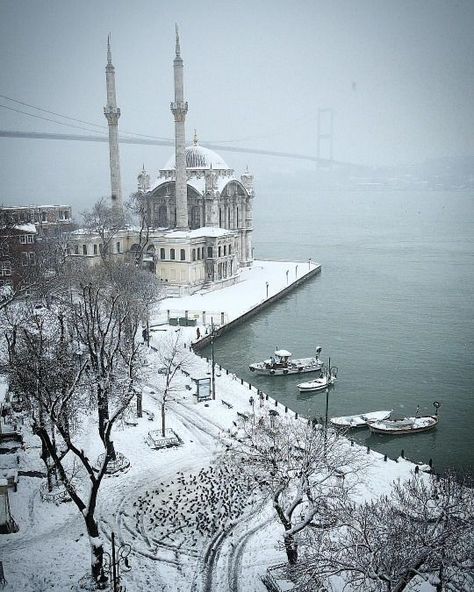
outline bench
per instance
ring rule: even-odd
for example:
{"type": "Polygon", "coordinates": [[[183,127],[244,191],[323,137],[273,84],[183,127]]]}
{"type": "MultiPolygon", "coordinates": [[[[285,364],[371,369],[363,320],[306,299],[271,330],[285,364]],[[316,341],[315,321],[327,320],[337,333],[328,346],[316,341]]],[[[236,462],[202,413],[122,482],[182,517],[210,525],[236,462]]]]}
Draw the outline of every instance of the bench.
{"type": "Polygon", "coordinates": [[[221,403],[227,407],[228,409],[232,409],[233,407],[233,405],[222,399],[221,398],[221,403]]]}

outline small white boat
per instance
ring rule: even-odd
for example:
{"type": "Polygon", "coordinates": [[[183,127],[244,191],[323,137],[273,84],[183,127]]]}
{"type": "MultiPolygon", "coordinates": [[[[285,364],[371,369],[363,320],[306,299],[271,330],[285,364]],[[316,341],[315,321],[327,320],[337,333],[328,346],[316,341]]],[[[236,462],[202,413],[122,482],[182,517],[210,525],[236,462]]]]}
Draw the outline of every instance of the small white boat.
{"type": "Polygon", "coordinates": [[[381,434],[403,435],[427,431],[433,429],[438,424],[439,420],[437,415],[432,416],[408,417],[401,419],[390,420],[390,419],[369,422],[368,425],[370,432],[381,434]]]}
{"type": "Polygon", "coordinates": [[[326,390],[336,382],[337,376],[337,368],[330,368],[330,371],[322,371],[319,377],[309,381],[304,382],[297,384],[297,386],[300,392],[313,392],[317,391],[326,390]]]}
{"type": "Polygon", "coordinates": [[[366,427],[370,421],[381,421],[389,418],[393,410],[382,410],[371,412],[348,416],[334,417],[330,419],[330,422],[333,426],[346,429],[351,428],[357,428],[366,427]]]}
{"type": "Polygon", "coordinates": [[[288,350],[277,349],[271,358],[263,361],[250,364],[249,367],[250,371],[262,375],[284,375],[320,371],[323,366],[323,362],[319,358],[322,348],[318,346],[315,357],[309,358],[291,359],[292,354],[288,350]]]}

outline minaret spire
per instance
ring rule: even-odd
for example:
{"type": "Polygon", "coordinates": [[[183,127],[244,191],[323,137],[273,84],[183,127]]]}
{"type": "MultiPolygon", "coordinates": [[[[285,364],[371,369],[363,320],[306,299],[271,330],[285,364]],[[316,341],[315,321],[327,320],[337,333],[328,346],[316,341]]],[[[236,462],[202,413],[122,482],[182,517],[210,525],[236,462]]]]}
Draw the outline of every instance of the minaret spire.
{"type": "Polygon", "coordinates": [[[110,33],[107,39],[107,52],[106,79],[107,103],[104,109],[104,114],[108,122],[109,136],[109,147],[110,169],[112,207],[119,212],[123,211],[120,166],[119,148],[118,139],[118,120],[121,114],[120,109],[117,107],[115,81],[115,70],[112,61],[110,42],[110,33]]]}
{"type": "Polygon", "coordinates": [[[176,57],[180,57],[180,45],[179,36],[178,25],[176,24],[175,23],[176,41],[176,50],[175,48],[176,53],[176,57]]]}
{"type": "Polygon", "coordinates": [[[177,24],[176,26],[176,55],[173,62],[174,72],[174,86],[175,100],[171,104],[171,110],[174,116],[175,124],[175,177],[176,199],[176,228],[185,229],[189,228],[188,218],[187,195],[186,163],[185,146],[185,120],[188,108],[188,104],[184,100],[183,63],[180,52],[179,34],[177,24]]]}

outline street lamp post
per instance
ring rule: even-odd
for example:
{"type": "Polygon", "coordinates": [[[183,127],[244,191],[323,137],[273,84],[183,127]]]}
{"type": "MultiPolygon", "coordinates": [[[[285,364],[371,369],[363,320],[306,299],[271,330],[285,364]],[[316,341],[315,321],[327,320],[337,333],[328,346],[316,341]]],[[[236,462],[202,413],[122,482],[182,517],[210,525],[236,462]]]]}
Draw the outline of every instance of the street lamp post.
{"type": "Polygon", "coordinates": [[[269,283],[267,280],[266,285],[266,297],[268,300],[269,292],[269,283]]]}
{"type": "Polygon", "coordinates": [[[288,286],[289,280],[289,270],[286,270],[286,282],[288,286]]]}
{"type": "Polygon", "coordinates": [[[120,545],[117,549],[115,542],[115,535],[112,531],[111,538],[111,543],[112,545],[111,554],[104,552],[104,570],[109,570],[109,576],[112,585],[111,592],[126,592],[125,586],[121,585],[121,572],[130,571],[131,568],[129,564],[128,557],[131,551],[131,546],[127,544],[120,545]]]}
{"type": "Polygon", "coordinates": [[[214,328],[213,317],[211,317],[211,336],[210,340],[211,344],[211,385],[212,399],[215,400],[215,365],[214,344],[214,339],[215,337],[214,332],[214,328]]]}
{"type": "Polygon", "coordinates": [[[297,279],[298,275],[298,265],[296,265],[295,268],[295,279],[297,279]]]}

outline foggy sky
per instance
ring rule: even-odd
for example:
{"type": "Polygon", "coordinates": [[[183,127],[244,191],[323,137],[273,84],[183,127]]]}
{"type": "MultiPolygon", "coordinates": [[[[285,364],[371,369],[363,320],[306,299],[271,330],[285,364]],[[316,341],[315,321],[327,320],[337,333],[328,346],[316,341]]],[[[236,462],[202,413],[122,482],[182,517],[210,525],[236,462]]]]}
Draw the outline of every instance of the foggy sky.
{"type": "MultiPolygon", "coordinates": [[[[474,1],[410,0],[262,0],[174,2],[151,0],[100,2],[85,0],[0,0],[0,94],[40,107],[104,126],[106,37],[110,31],[119,105],[122,111],[118,129],[171,139],[174,134],[169,104],[173,97],[174,23],[179,23],[185,78],[185,96],[189,103],[186,132],[190,144],[195,127],[201,142],[224,142],[239,146],[316,155],[316,125],[318,108],[334,109],[334,158],[355,163],[384,164],[420,162],[428,158],[474,154],[474,1]]],[[[110,193],[107,144],[0,138],[0,203],[70,203],[77,210],[110,193]]],[[[171,154],[172,148],[120,145],[124,196],[136,188],[136,176],[143,162],[153,178],[171,154]]],[[[258,178],[280,169],[305,170],[302,162],[222,153],[224,160],[238,171],[248,164],[258,178]]],[[[62,126],[0,108],[0,130],[82,133],[77,129],[62,126]]],[[[0,104],[46,117],[50,116],[0,98],[0,104]]]]}

